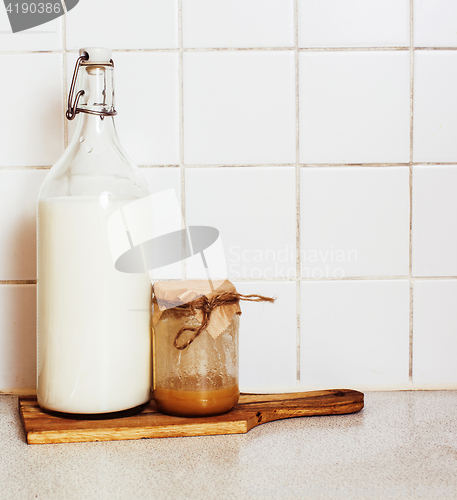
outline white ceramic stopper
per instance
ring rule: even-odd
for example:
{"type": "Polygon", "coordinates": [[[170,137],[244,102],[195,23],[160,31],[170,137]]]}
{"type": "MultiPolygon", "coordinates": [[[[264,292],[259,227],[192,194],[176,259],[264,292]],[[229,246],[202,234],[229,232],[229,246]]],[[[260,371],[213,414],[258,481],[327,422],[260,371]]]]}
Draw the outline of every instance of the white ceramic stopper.
{"type": "Polygon", "coordinates": [[[99,47],[89,47],[85,48],[81,48],[79,52],[80,56],[87,54],[89,58],[88,62],[93,63],[109,63],[112,57],[112,53],[111,49],[107,48],[99,47]]]}

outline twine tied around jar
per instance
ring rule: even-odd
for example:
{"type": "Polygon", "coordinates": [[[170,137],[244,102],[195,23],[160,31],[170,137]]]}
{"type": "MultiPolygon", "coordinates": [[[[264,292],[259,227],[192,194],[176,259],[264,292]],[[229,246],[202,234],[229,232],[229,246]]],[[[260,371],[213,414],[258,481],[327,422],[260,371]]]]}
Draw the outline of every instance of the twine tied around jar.
{"type": "MultiPolygon", "coordinates": [[[[207,327],[210,321],[212,312],[217,308],[234,304],[238,304],[240,300],[258,302],[268,302],[273,303],[275,298],[268,297],[254,294],[244,295],[237,292],[224,292],[209,298],[205,295],[186,304],[177,306],[177,309],[188,310],[190,314],[195,315],[197,310],[201,311],[203,317],[199,327],[184,327],[179,330],[174,339],[173,346],[179,350],[183,350],[189,346],[207,327]],[[193,332],[192,337],[182,344],[178,344],[180,337],[186,332],[193,332]]],[[[240,315],[242,311],[235,313],[240,315]]]]}

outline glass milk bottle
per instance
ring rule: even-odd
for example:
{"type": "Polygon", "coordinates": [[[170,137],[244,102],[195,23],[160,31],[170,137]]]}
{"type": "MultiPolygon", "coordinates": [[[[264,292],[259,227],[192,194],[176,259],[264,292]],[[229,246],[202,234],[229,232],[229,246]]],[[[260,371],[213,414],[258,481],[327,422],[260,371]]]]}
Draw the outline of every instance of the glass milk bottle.
{"type": "Polygon", "coordinates": [[[60,160],[50,169],[39,194],[37,227],[38,241],[38,283],[37,382],[38,402],[45,410],[85,418],[133,414],[150,400],[151,368],[151,342],[150,325],[151,283],[147,273],[128,274],[115,270],[106,226],[109,217],[124,206],[149,194],[148,187],[139,170],[126,155],[119,142],[114,123],[114,108],[113,63],[110,49],[88,48],[81,50],[70,91],[67,119],[77,118],[77,124],[71,142],[60,160]]]}

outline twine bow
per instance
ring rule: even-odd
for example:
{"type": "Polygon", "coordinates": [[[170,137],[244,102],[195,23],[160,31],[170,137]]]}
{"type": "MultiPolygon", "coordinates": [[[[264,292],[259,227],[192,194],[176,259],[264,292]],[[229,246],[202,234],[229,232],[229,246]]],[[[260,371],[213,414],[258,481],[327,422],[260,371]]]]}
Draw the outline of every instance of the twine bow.
{"type": "Polygon", "coordinates": [[[175,348],[182,350],[188,347],[207,327],[210,321],[211,315],[214,309],[223,306],[237,303],[241,300],[257,302],[274,302],[276,298],[272,298],[254,294],[246,295],[240,294],[236,292],[224,292],[209,299],[205,295],[187,304],[177,307],[180,309],[189,309],[192,315],[195,315],[195,310],[201,310],[203,318],[199,327],[184,327],[179,330],[174,339],[173,344],[175,348]],[[193,332],[192,337],[182,344],[178,344],[180,337],[186,332],[193,332]]]}

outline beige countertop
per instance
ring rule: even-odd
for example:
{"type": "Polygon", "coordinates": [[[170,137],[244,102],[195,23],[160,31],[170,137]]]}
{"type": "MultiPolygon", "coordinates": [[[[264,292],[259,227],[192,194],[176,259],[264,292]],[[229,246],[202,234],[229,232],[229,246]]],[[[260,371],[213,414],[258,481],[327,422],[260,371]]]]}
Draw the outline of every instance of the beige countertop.
{"type": "Polygon", "coordinates": [[[407,391],[401,392],[365,392],[365,408],[358,413],[349,415],[296,418],[261,425],[242,435],[190,437],[111,442],[45,445],[26,445],[22,430],[15,396],[0,396],[0,499],[141,499],[146,498],[169,499],[192,499],[345,498],[389,498],[408,499],[431,498],[457,498],[457,391],[407,391]]]}

